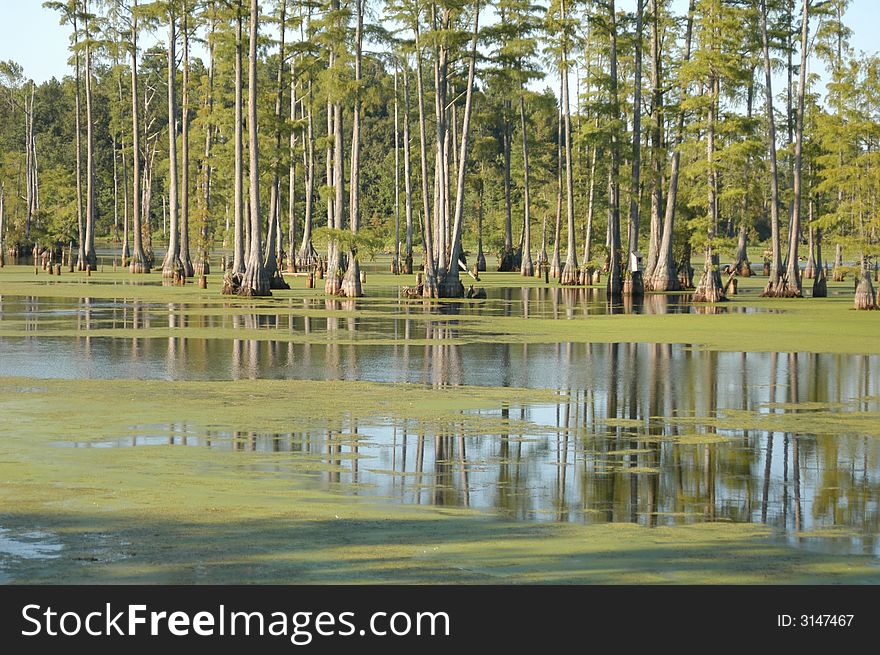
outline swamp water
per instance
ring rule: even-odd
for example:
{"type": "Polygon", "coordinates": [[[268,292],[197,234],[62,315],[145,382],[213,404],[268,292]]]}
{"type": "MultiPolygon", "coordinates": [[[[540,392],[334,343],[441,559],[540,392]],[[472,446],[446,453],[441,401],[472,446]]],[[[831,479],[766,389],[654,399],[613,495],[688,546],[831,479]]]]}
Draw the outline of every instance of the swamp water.
{"type": "MultiPolygon", "coordinates": [[[[254,430],[245,414],[234,424],[209,426],[177,417],[126,426],[122,432],[68,440],[62,426],[49,425],[52,448],[117,448],[186,447],[237,453],[244,465],[263,475],[298,477],[319,490],[372,497],[386,503],[474,508],[518,520],[587,523],[624,522],[653,526],[708,522],[762,523],[773,527],[791,543],[826,552],[880,554],[880,356],[818,353],[713,352],[684,344],[618,343],[518,343],[470,326],[467,319],[516,316],[571,320],[617,312],[684,313],[700,311],[680,296],[657,297],[635,306],[609,307],[596,289],[569,295],[556,289],[491,289],[487,303],[442,303],[427,311],[399,301],[392,293],[362,302],[305,298],[271,304],[235,305],[3,296],[0,312],[0,377],[72,380],[338,380],[467,388],[478,399],[482,388],[515,387],[522,396],[479,409],[462,409],[457,420],[362,411],[279,431],[254,430]],[[556,400],[534,399],[530,390],[552,390],[556,400]],[[267,462],[249,454],[285,454],[267,462]]],[[[719,311],[756,311],[740,305],[719,311]]]]}

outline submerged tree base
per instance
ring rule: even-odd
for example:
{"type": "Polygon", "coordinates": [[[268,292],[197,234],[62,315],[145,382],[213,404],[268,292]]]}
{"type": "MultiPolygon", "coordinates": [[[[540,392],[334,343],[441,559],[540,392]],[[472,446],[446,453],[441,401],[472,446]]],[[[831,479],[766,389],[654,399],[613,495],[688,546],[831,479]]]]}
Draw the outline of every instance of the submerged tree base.
{"type": "Polygon", "coordinates": [[[720,275],[715,258],[712,254],[711,250],[707,250],[702,276],[693,294],[693,301],[698,302],[715,303],[724,301],[727,299],[720,279],[720,275]]]}
{"type": "Polygon", "coordinates": [[[791,284],[787,277],[779,276],[775,280],[771,277],[760,296],[768,298],[803,298],[803,290],[796,284],[791,284]]]}
{"type": "Polygon", "coordinates": [[[634,271],[624,280],[623,287],[623,295],[638,297],[643,296],[645,289],[642,275],[640,271],[634,271]]]}
{"type": "Polygon", "coordinates": [[[361,270],[359,264],[358,257],[353,254],[349,259],[349,266],[341,282],[339,294],[345,297],[354,298],[363,296],[361,281],[361,270]]]}
{"type": "Polygon", "coordinates": [[[875,310],[879,308],[877,298],[875,294],[869,269],[862,267],[858,284],[855,291],[854,306],[855,310],[875,310]]]}

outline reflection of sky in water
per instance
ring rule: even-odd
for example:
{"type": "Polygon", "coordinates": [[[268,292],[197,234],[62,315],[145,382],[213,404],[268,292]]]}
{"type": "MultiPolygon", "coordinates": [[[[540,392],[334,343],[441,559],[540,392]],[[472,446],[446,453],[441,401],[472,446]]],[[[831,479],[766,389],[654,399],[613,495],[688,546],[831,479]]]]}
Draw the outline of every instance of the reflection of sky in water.
{"type": "MultiPolygon", "coordinates": [[[[357,458],[352,460],[352,425],[329,426],[334,431],[274,436],[206,432],[197,426],[139,426],[127,437],[91,444],[87,447],[174,444],[261,452],[292,451],[291,460],[254,457],[248,463],[256,469],[300,478],[308,484],[387,499],[392,502],[466,506],[500,512],[521,520],[624,521],[663,525],[712,520],[766,522],[789,533],[838,527],[850,530],[843,539],[807,539],[806,547],[880,554],[880,442],[877,437],[773,433],[768,469],[768,432],[718,431],[726,442],[712,445],[674,443],[674,435],[704,433],[712,428],[652,420],[649,429],[647,417],[712,416],[727,409],[770,413],[767,402],[836,403],[874,397],[833,411],[880,411],[880,356],[703,352],[684,345],[551,343],[547,344],[473,343],[454,345],[441,341],[461,328],[444,317],[415,321],[390,316],[402,311],[393,298],[369,308],[386,316],[362,319],[264,315],[235,316],[218,314],[215,306],[194,307],[91,301],[85,321],[82,301],[2,298],[0,321],[35,333],[33,337],[0,338],[0,376],[79,378],[223,379],[260,378],[335,379],[563,389],[572,395],[569,404],[510,407],[509,418],[529,421],[523,432],[474,434],[421,428],[417,423],[362,421],[358,427],[357,458]],[[306,330],[315,333],[337,330],[341,338],[365,331],[386,337],[433,339],[429,344],[310,344],[230,339],[73,337],[43,336],[55,329],[108,329],[140,326],[245,327],[286,333],[306,330]],[[640,420],[640,427],[606,425],[608,417],[640,420]],[[331,464],[331,471],[300,467],[303,462],[331,464]]],[[[524,302],[514,294],[479,307],[462,305],[461,312],[498,312],[522,315],[524,302]]],[[[550,295],[528,305],[541,316],[554,310],[550,295]]],[[[321,299],[311,309],[325,309],[321,299]]]]}

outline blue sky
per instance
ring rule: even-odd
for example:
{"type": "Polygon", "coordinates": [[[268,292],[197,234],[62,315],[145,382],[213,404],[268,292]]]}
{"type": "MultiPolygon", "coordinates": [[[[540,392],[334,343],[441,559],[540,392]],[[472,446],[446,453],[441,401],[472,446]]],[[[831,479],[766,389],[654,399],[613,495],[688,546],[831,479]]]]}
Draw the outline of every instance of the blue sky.
{"type": "MultiPolygon", "coordinates": [[[[69,28],[59,25],[58,15],[43,8],[43,0],[0,0],[4,6],[3,18],[0,22],[0,60],[13,60],[23,65],[26,76],[40,83],[54,76],[60,77],[68,73],[67,65],[69,37],[69,28]]],[[[876,30],[880,27],[880,2],[876,0],[853,0],[846,16],[846,21],[853,31],[852,44],[856,51],[877,52],[876,30]]],[[[687,0],[672,0],[676,10],[682,13],[686,12],[687,0]]],[[[632,9],[635,5],[635,0],[619,0],[620,9],[632,9]]]]}

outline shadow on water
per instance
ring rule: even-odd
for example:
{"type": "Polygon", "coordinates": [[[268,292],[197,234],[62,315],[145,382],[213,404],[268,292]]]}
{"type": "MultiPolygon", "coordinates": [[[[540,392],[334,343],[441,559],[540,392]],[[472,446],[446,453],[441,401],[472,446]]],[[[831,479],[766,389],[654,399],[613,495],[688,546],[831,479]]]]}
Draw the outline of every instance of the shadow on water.
{"type": "MultiPolygon", "coordinates": [[[[544,583],[618,583],[633,576],[654,580],[712,582],[730,573],[730,562],[737,562],[737,574],[765,580],[777,573],[783,581],[812,581],[813,571],[840,568],[833,554],[796,554],[763,542],[758,554],[753,539],[699,540],[694,543],[654,540],[628,544],[590,543],[572,553],[535,552],[542,535],[529,526],[446,516],[432,519],[384,521],[345,519],[296,522],[283,518],[241,520],[235,524],[186,521],[139,520],[135,525],[107,512],[69,518],[56,538],[64,545],[59,558],[30,565],[14,560],[15,582],[56,583],[60,572],[71,582],[153,584],[250,583],[387,583],[410,584],[445,582],[462,583],[520,581],[522,573],[537,573],[544,583]],[[768,572],[767,566],[783,561],[785,570],[768,572]],[[504,544],[503,548],[486,548],[486,544],[504,544]],[[389,549],[389,543],[403,546],[389,549]]],[[[876,575],[843,571],[833,576],[834,583],[876,583],[876,575]]],[[[43,525],[54,520],[38,513],[19,516],[21,523],[43,525]]]]}

